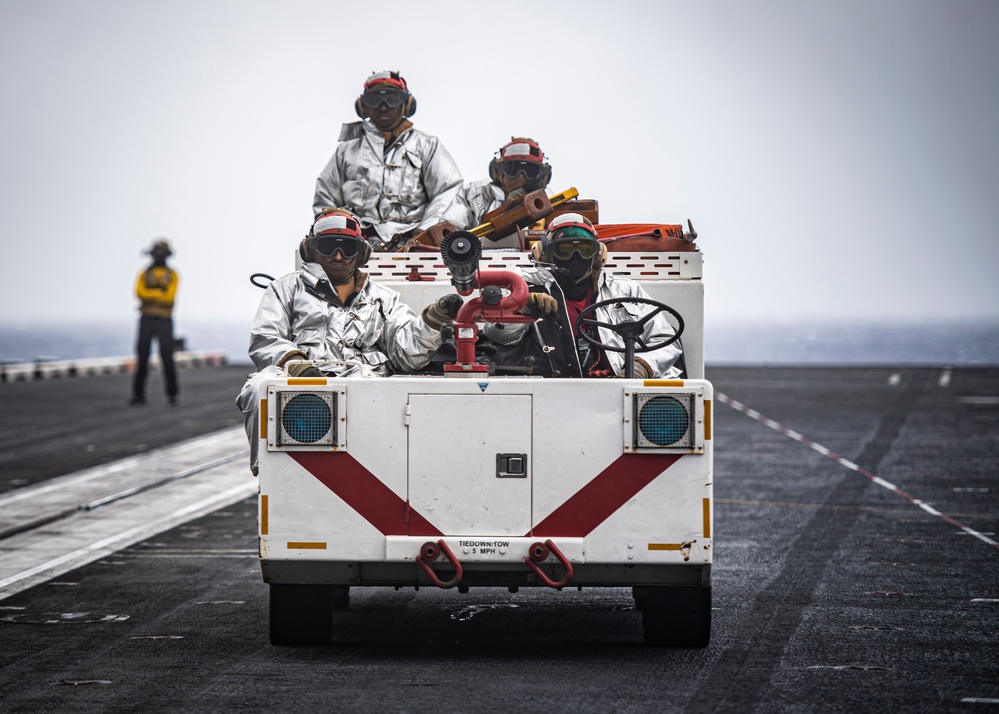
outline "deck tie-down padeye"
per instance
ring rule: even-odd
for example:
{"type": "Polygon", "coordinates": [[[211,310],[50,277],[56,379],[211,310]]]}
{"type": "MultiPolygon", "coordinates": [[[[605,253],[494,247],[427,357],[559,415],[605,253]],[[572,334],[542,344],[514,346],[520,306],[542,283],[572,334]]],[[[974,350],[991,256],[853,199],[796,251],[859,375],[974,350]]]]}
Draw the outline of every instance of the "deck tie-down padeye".
{"type": "MultiPolygon", "coordinates": [[[[416,558],[416,562],[436,586],[443,589],[449,589],[459,584],[464,576],[464,567],[443,539],[436,542],[428,541],[421,546],[420,553],[416,558]],[[438,560],[443,554],[456,571],[451,578],[443,580],[429,564],[438,560]]],[[[540,542],[533,543],[528,550],[528,555],[523,558],[525,563],[548,587],[559,589],[567,585],[573,577],[574,573],[571,562],[551,540],[547,539],[544,543],[540,542]],[[566,571],[560,580],[554,580],[540,568],[539,563],[546,561],[550,554],[555,556],[566,571]]]]}
{"type": "Polygon", "coordinates": [[[415,560],[437,587],[444,589],[452,588],[460,582],[463,576],[463,567],[442,538],[436,543],[429,541],[421,546],[420,554],[415,560]],[[455,575],[448,580],[442,581],[428,563],[438,560],[442,553],[446,556],[455,569],[455,575]]]}
{"type": "Polygon", "coordinates": [[[547,539],[544,543],[536,542],[530,546],[528,556],[523,560],[547,586],[557,589],[563,587],[569,583],[573,576],[573,568],[571,563],[551,540],[547,539]],[[554,581],[537,565],[548,558],[549,552],[555,556],[565,569],[565,573],[561,580],[554,581]]]}

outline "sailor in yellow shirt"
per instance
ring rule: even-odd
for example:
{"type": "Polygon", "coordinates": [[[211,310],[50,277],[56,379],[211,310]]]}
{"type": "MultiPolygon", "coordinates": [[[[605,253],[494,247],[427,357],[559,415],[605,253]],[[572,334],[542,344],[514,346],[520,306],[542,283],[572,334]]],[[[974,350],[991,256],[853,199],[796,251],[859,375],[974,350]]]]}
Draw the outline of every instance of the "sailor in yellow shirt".
{"type": "Polygon", "coordinates": [[[170,405],[175,405],[179,389],[173,357],[174,346],[172,312],[179,279],[178,273],[166,265],[166,261],[172,252],[166,239],[157,239],[148,253],[154,258],[152,264],[137,277],[136,294],[140,301],[140,317],[137,347],[137,359],[130,405],[141,405],[145,403],[145,385],[152,340],[157,339],[166,385],[166,392],[170,405]]]}

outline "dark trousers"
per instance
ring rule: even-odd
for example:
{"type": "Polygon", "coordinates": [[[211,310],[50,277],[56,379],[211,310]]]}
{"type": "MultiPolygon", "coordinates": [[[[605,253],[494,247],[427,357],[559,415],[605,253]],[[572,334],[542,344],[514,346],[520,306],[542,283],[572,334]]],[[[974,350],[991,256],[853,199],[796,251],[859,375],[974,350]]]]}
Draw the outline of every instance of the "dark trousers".
{"type": "Polygon", "coordinates": [[[166,383],[166,394],[172,398],[178,394],[178,386],[173,354],[174,347],[172,318],[141,316],[139,326],[139,333],[137,347],[137,362],[133,385],[133,397],[137,399],[144,399],[146,379],[152,340],[155,338],[158,342],[161,361],[166,383]]]}

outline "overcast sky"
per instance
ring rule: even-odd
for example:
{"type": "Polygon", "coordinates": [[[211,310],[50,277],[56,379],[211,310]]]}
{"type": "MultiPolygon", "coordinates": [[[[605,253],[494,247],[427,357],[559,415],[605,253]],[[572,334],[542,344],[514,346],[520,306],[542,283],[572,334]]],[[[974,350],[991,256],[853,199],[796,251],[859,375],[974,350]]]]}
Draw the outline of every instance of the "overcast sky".
{"type": "Polygon", "coordinates": [[[0,290],[0,325],[35,323],[135,322],[134,280],[156,235],[170,238],[181,277],[177,320],[249,321],[261,295],[247,280],[256,270],[278,275],[292,270],[295,246],[309,227],[315,178],[335,148],[341,123],[355,120],[353,102],[372,70],[399,69],[419,102],[414,125],[441,138],[468,180],[485,178],[490,157],[513,134],[538,139],[553,168],[552,192],[574,186],[599,202],[602,222],[694,222],[704,254],[708,323],[786,321],[999,319],[999,3],[992,0],[917,0],[633,2],[332,2],[328,0],[210,0],[146,2],[127,0],[0,0],[0,231],[4,267],[0,290]]]}

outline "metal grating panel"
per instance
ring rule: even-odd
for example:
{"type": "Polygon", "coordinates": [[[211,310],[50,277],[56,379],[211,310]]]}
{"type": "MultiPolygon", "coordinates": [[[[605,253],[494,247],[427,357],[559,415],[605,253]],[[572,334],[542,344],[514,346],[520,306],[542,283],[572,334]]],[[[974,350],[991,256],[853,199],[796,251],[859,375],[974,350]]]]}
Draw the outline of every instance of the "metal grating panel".
{"type": "MultiPolygon", "coordinates": [[[[701,254],[695,251],[682,253],[662,253],[648,252],[626,253],[610,252],[604,269],[616,276],[623,276],[638,280],[672,280],[699,279],[701,275],[701,254]]],[[[450,282],[450,274],[438,253],[374,253],[364,270],[372,279],[380,282],[409,280],[450,282]]],[[[525,271],[535,270],[527,252],[517,251],[484,251],[479,269],[505,269],[525,271]]]]}
{"type": "Polygon", "coordinates": [[[636,448],[648,448],[693,449],[694,436],[693,393],[647,393],[636,394],[634,407],[635,443],[636,448]]]}
{"type": "Polygon", "coordinates": [[[278,445],[283,446],[296,445],[327,446],[336,444],[337,405],[335,392],[307,391],[286,391],[280,393],[280,399],[278,419],[280,427],[279,432],[278,445]]]}

